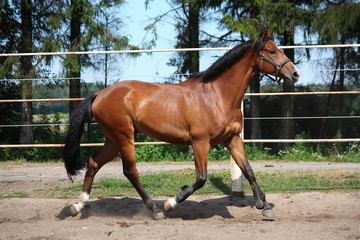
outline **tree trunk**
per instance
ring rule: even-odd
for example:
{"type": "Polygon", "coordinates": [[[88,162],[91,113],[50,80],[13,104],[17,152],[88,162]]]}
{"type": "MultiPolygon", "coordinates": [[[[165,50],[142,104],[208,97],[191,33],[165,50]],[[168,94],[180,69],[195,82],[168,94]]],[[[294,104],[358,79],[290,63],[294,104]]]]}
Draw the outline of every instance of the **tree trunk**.
{"type": "MultiPolygon", "coordinates": [[[[80,42],[81,18],[80,14],[82,10],[81,4],[79,0],[71,0],[71,8],[70,33],[70,51],[80,51],[80,42]]],[[[72,60],[70,66],[68,70],[68,78],[71,78],[69,82],[69,90],[70,98],[80,98],[80,93],[81,85],[80,80],[81,68],[80,55],[69,56],[72,60]]],[[[78,103],[78,101],[69,101],[69,111],[70,115],[78,103]]]]}
{"type": "MultiPolygon", "coordinates": [[[[344,81],[345,77],[345,72],[342,70],[345,69],[345,48],[340,48],[340,69],[339,78],[338,91],[345,91],[344,81]]],[[[339,97],[338,108],[338,112],[339,116],[342,116],[344,113],[344,95],[340,94],[342,95],[337,96],[339,97]]],[[[338,131],[340,135],[339,137],[341,137],[343,132],[343,119],[340,118],[338,121],[338,131]]],[[[342,37],[341,42],[341,44],[345,44],[345,42],[342,37]]]]}
{"type": "MultiPolygon", "coordinates": [[[[253,139],[261,139],[261,121],[258,119],[251,119],[250,122],[250,138],[253,139]]],[[[252,96],[250,99],[250,112],[251,118],[255,118],[260,117],[260,96],[252,96]]],[[[254,76],[250,82],[250,92],[253,93],[260,93],[260,81],[259,74],[258,74],[254,76]]],[[[257,147],[261,144],[259,143],[254,143],[253,146],[257,146],[257,147]]]]}
{"type": "MultiPolygon", "coordinates": [[[[250,138],[253,139],[261,139],[261,120],[259,119],[251,119],[250,130],[250,138]]],[[[254,96],[250,98],[250,114],[252,118],[256,118],[260,117],[260,96],[254,96]]],[[[254,76],[250,82],[250,92],[253,93],[260,93],[260,75],[258,74],[254,76]]],[[[260,11],[259,7],[252,1],[251,0],[249,12],[251,18],[256,19],[258,18],[260,11]]],[[[255,143],[252,145],[258,147],[262,144],[258,143],[255,143]]]]}
{"type": "MultiPolygon", "coordinates": [[[[21,53],[32,52],[32,19],[31,0],[21,0],[21,29],[22,35],[21,40],[20,51],[21,53]]],[[[21,115],[20,113],[21,121],[21,125],[28,125],[33,123],[32,118],[32,103],[23,102],[21,105],[21,115]]],[[[32,57],[26,57],[22,56],[20,59],[22,77],[26,78],[32,78],[32,57]]],[[[33,128],[30,126],[22,126],[20,129],[20,144],[26,144],[33,143],[33,128]]],[[[32,99],[32,80],[21,81],[21,99],[32,99]]]]}
{"type": "MultiPolygon", "coordinates": [[[[327,123],[327,119],[325,118],[323,118],[321,122],[321,125],[319,134],[319,138],[327,138],[327,127],[326,129],[327,123]]],[[[323,116],[328,116],[329,113],[331,108],[330,103],[331,105],[332,96],[334,95],[328,95],[327,101],[325,106],[325,110],[323,114],[323,116]]],[[[335,87],[335,82],[337,74],[337,71],[334,71],[334,73],[332,81],[330,87],[330,91],[334,91],[335,87]]],[[[335,69],[338,69],[340,62],[340,55],[339,57],[335,56],[336,60],[335,69]]]]}
{"type": "MultiPolygon", "coordinates": [[[[294,138],[293,128],[294,124],[292,119],[282,119],[280,123],[279,139],[290,139],[294,138]]],[[[280,96],[281,108],[281,116],[286,117],[293,117],[293,105],[294,103],[293,96],[280,96]]],[[[288,31],[284,31],[283,38],[283,46],[289,46],[294,45],[294,29],[288,31]]],[[[294,84],[288,80],[284,80],[283,87],[283,92],[294,92],[294,84]]],[[[289,59],[294,63],[294,49],[285,49],[284,52],[289,59]]],[[[286,147],[290,146],[290,143],[279,143],[279,149],[282,149],[286,147]]]]}
{"type": "MultiPolygon", "coordinates": [[[[189,3],[189,33],[189,47],[192,48],[199,48],[199,4],[195,1],[189,3]]],[[[189,73],[194,73],[199,72],[199,52],[197,51],[190,51],[189,54],[189,73]]]]}

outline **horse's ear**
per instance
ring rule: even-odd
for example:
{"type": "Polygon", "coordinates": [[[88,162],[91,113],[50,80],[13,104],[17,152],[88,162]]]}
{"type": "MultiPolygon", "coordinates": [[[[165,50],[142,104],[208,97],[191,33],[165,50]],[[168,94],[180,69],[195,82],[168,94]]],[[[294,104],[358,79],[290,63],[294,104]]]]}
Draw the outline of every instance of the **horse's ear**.
{"type": "Polygon", "coordinates": [[[267,36],[271,39],[273,34],[273,30],[271,30],[268,34],[267,36]]]}
{"type": "Polygon", "coordinates": [[[267,36],[268,35],[267,30],[265,30],[262,35],[261,37],[261,41],[264,41],[267,36]]]}

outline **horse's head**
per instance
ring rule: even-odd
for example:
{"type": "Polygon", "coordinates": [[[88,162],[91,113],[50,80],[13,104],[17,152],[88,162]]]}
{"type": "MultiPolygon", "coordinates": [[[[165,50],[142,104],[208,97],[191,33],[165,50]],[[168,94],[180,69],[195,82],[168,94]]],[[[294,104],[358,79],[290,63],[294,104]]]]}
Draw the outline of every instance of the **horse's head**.
{"type": "Polygon", "coordinates": [[[292,62],[286,56],[276,45],[271,39],[273,31],[269,32],[271,33],[264,32],[261,37],[261,43],[259,49],[257,49],[259,56],[259,71],[265,74],[269,74],[275,76],[275,81],[279,82],[278,77],[281,79],[287,79],[295,83],[297,82],[300,76],[300,73],[292,62]]]}

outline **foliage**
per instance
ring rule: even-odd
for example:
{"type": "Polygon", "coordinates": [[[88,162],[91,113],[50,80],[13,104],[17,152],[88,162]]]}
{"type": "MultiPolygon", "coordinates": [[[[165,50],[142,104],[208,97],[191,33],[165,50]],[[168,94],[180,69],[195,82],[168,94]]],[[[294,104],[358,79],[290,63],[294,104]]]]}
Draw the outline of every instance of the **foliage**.
{"type": "MultiPolygon", "coordinates": [[[[245,152],[249,160],[272,160],[277,159],[297,161],[335,161],[360,162],[358,144],[338,143],[325,144],[297,143],[286,149],[281,150],[272,144],[264,144],[257,148],[245,143],[245,152]]],[[[163,145],[136,146],[137,161],[193,161],[192,148],[187,146],[163,145]]],[[[20,149],[0,149],[0,157],[1,161],[26,159],[32,161],[60,160],[61,148],[24,148],[20,149]]],[[[50,103],[34,103],[34,123],[64,123],[68,121],[67,102],[52,102],[50,103]]],[[[295,98],[294,112],[299,116],[325,116],[324,109],[320,107],[327,101],[325,96],[300,96],[295,98]]],[[[34,128],[35,143],[63,143],[65,136],[66,126],[57,127],[42,126],[34,128]]],[[[50,81],[45,84],[35,84],[34,97],[39,98],[59,98],[67,96],[67,85],[59,82],[50,81]]],[[[298,134],[297,138],[318,138],[322,119],[313,119],[311,120],[295,120],[295,130],[298,134]]],[[[7,114],[0,114],[1,124],[18,124],[19,119],[17,109],[19,104],[15,103],[10,105],[6,104],[0,104],[0,111],[7,114]]],[[[275,97],[261,98],[262,109],[261,116],[279,116],[281,101],[275,97]]],[[[360,137],[360,122],[355,118],[345,120],[345,125],[343,131],[343,137],[356,138],[360,137]]],[[[261,121],[263,138],[274,138],[280,130],[279,121],[265,120],[261,121]]],[[[18,143],[18,128],[1,128],[2,138],[1,144],[13,144],[18,143]]],[[[98,125],[92,124],[89,134],[84,134],[83,142],[91,142],[100,143],[104,141],[103,134],[98,125]]],[[[346,111],[355,116],[360,115],[359,98],[355,96],[346,96],[344,103],[346,111]]],[[[209,150],[208,160],[226,160],[230,158],[229,153],[221,144],[209,150]]],[[[14,83],[10,85],[0,82],[3,87],[0,92],[6,98],[17,98],[15,88],[20,86],[14,83]]],[[[337,119],[328,119],[327,130],[331,138],[338,138],[337,119]]],[[[102,83],[91,84],[86,83],[82,89],[84,95],[97,91],[103,87],[102,83]]],[[[308,91],[312,89],[319,91],[328,90],[326,86],[312,85],[314,86],[298,86],[299,91],[308,91]]],[[[83,147],[82,152],[83,157],[88,157],[96,153],[100,148],[83,147]]],[[[276,86],[272,85],[263,85],[262,91],[267,92],[277,91],[276,86]]],[[[248,105],[249,98],[245,98],[245,117],[250,115],[248,105]]],[[[155,141],[143,135],[139,134],[137,141],[155,141]]],[[[247,138],[249,130],[249,122],[245,118],[245,138],[247,138]]],[[[331,111],[330,116],[335,114],[331,111]]]]}
{"type": "MultiPolygon", "coordinates": [[[[331,170],[329,171],[295,171],[255,172],[257,181],[266,193],[319,191],[340,190],[358,190],[360,187],[360,172],[335,171],[331,170]]],[[[184,184],[190,184],[194,182],[197,174],[193,171],[184,171],[180,172],[163,172],[155,174],[148,174],[140,175],[140,180],[150,196],[172,196],[179,191],[184,184]]],[[[105,178],[95,182],[92,189],[92,195],[94,199],[97,196],[106,197],[119,196],[138,197],[138,194],[131,184],[127,179],[111,178],[105,178]]],[[[219,172],[209,172],[208,179],[204,187],[195,192],[196,195],[207,194],[227,195],[231,193],[231,178],[229,170],[219,172]]],[[[25,197],[33,195],[39,196],[68,198],[77,196],[81,190],[82,184],[75,184],[71,186],[63,188],[59,187],[50,190],[40,189],[32,193],[19,193],[3,196],[8,198],[17,197],[25,197]]],[[[245,184],[245,193],[252,193],[249,184],[245,184]]]]}
{"type": "Polygon", "coordinates": [[[340,38],[345,38],[347,43],[353,43],[354,39],[356,41],[359,37],[357,33],[360,31],[360,4],[353,1],[331,1],[319,5],[320,10],[319,11],[318,16],[313,23],[312,32],[318,34],[320,44],[336,44],[340,42],[340,38]]]}
{"type": "MultiPolygon", "coordinates": [[[[4,125],[8,125],[19,124],[20,115],[19,111],[20,107],[18,103],[0,103],[0,124],[4,125]]],[[[12,82],[0,82],[0,99],[14,99],[19,98],[20,86],[12,82]]],[[[19,137],[20,133],[18,128],[5,127],[0,128],[0,132],[2,143],[16,143],[19,141],[19,137]]]]}
{"type": "Polygon", "coordinates": [[[162,146],[158,145],[144,145],[142,146],[136,146],[135,151],[137,161],[142,162],[155,162],[166,161],[173,162],[192,161],[193,159],[192,155],[190,154],[189,147],[187,146],[165,145],[162,146]]]}
{"type": "MultiPolygon", "coordinates": [[[[326,129],[327,135],[322,138],[327,138],[331,139],[340,137],[338,134],[338,124],[341,119],[343,121],[342,138],[360,138],[360,123],[357,117],[360,113],[360,106],[358,103],[360,99],[358,95],[344,95],[344,113],[341,115],[338,112],[337,104],[340,98],[339,96],[333,96],[332,101],[328,104],[328,96],[324,95],[314,95],[312,96],[294,96],[293,117],[309,117],[309,119],[294,119],[294,131],[295,135],[302,134],[308,138],[315,139],[320,138],[322,126],[326,129]],[[325,119],[321,119],[324,116],[351,116],[345,119],[337,118],[327,118],[324,126],[325,119]],[[325,107],[327,104],[329,107],[328,112],[325,107]],[[311,116],[320,117],[312,119],[311,116]]],[[[266,117],[281,117],[281,107],[282,103],[281,98],[274,96],[260,97],[260,103],[261,107],[259,116],[266,117]]],[[[272,139],[277,137],[280,131],[282,131],[279,120],[272,120],[261,120],[261,130],[262,138],[267,139],[272,139]]],[[[251,116],[249,105],[250,98],[244,97],[244,117],[245,139],[250,137],[251,125],[251,121],[246,118],[251,116]]],[[[298,85],[295,90],[301,92],[324,91],[329,91],[329,86],[325,84],[313,85],[304,86],[298,85]]],[[[279,87],[271,84],[263,84],[260,92],[278,92],[279,87]]],[[[273,153],[280,150],[272,144],[263,144],[263,147],[271,147],[273,153]]],[[[345,88],[356,90],[359,88],[355,85],[349,84],[345,88]]],[[[320,144],[325,148],[333,148],[333,146],[326,144],[320,144]]],[[[312,145],[315,147],[312,151],[316,151],[316,143],[312,145]]],[[[329,154],[322,150],[323,154],[329,154]]],[[[342,147],[341,151],[345,150],[342,147]]]]}
{"type": "Polygon", "coordinates": [[[275,154],[271,153],[271,148],[260,146],[262,147],[253,147],[247,144],[245,144],[244,148],[247,159],[252,160],[273,160],[277,159],[277,156],[275,154]]]}
{"type": "MultiPolygon", "coordinates": [[[[194,159],[192,149],[190,146],[168,145],[143,145],[141,146],[136,146],[135,149],[136,157],[138,162],[154,162],[165,161],[176,162],[193,161],[194,159]]],[[[210,148],[208,158],[210,160],[226,160],[230,158],[230,155],[227,149],[220,145],[210,148]]],[[[157,141],[144,135],[138,138],[137,141],[146,142],[157,141]]]]}
{"type": "MultiPolygon", "coordinates": [[[[360,11],[360,4],[354,1],[270,1],[266,0],[246,1],[208,1],[193,0],[189,1],[173,1],[174,7],[170,12],[178,15],[179,23],[175,26],[179,30],[178,47],[186,47],[189,42],[186,11],[179,15],[182,6],[187,7],[198,2],[200,25],[206,22],[209,8],[222,14],[219,24],[220,29],[229,31],[222,36],[213,38],[201,31],[200,46],[207,44],[213,45],[242,40],[253,37],[266,28],[273,28],[279,34],[294,27],[302,27],[306,30],[304,36],[305,41],[315,38],[320,43],[351,43],[359,41],[360,11]]],[[[77,0],[76,3],[82,5],[80,50],[103,49],[140,48],[130,44],[128,36],[119,34],[121,19],[114,12],[124,1],[97,1],[77,0]]],[[[35,1],[33,9],[34,42],[32,51],[56,51],[69,49],[69,24],[72,7],[68,1],[35,1]]],[[[290,147],[281,151],[272,145],[265,144],[259,148],[251,148],[245,145],[248,159],[267,159],[306,160],[357,161],[359,152],[357,145],[342,144],[309,144],[297,143],[290,147]]],[[[294,97],[294,112],[298,116],[319,116],[340,115],[345,112],[352,116],[360,116],[359,97],[355,95],[340,97],[309,96],[303,97],[294,97]],[[338,102],[343,103],[340,108],[338,102]]],[[[335,119],[294,120],[294,132],[310,138],[360,137],[360,122],[354,118],[342,120],[335,119]]],[[[1,1],[0,16],[0,52],[16,52],[18,44],[21,40],[20,25],[20,0],[1,1]]],[[[136,153],[140,161],[189,161],[193,159],[190,147],[166,145],[167,146],[136,146],[136,153]]],[[[30,160],[42,161],[50,159],[58,159],[60,150],[54,150],[43,148],[29,149],[0,149],[0,160],[11,160],[24,158],[30,160]]],[[[34,83],[34,98],[51,97],[65,97],[69,96],[68,85],[50,81],[45,84],[34,83]]],[[[41,114],[35,123],[59,122],[58,115],[50,118],[48,114],[56,112],[67,113],[68,103],[49,103],[48,105],[34,104],[34,114],[41,114]]],[[[359,59],[358,48],[349,48],[340,55],[340,50],[335,50],[335,55],[331,59],[333,66],[339,65],[339,68],[359,68],[359,59]],[[343,66],[334,62],[344,56],[343,66]]],[[[64,135],[64,128],[48,127],[35,127],[35,143],[60,143],[64,135]]],[[[0,79],[21,77],[19,58],[0,58],[0,79]]],[[[19,104],[0,103],[0,124],[19,124],[19,104]]],[[[261,116],[280,116],[282,102],[278,97],[261,98],[261,116]]],[[[0,82],[0,98],[15,99],[20,97],[20,86],[16,81],[0,82]]],[[[279,121],[261,120],[262,138],[273,138],[282,130],[279,121]]],[[[0,128],[1,143],[18,143],[19,128],[0,128]]],[[[42,66],[53,63],[51,58],[37,57],[33,59],[35,75],[41,77],[48,77],[50,72],[42,70],[42,66]]],[[[347,71],[345,84],[342,89],[358,89],[360,81],[357,71],[347,71]]],[[[82,67],[98,64],[101,60],[83,56],[81,66],[71,59],[65,59],[74,70],[80,71],[82,67]]],[[[209,155],[210,160],[228,159],[229,153],[221,146],[210,148],[209,155]]],[[[340,82],[338,88],[327,85],[297,86],[297,91],[328,90],[340,90],[340,82]]],[[[103,142],[103,134],[95,125],[88,141],[84,135],[84,141],[103,142]]],[[[83,96],[103,88],[103,84],[83,84],[82,92],[83,96]]],[[[83,148],[84,155],[92,155],[98,148],[83,148]]],[[[263,92],[279,91],[271,88],[266,84],[262,84],[263,92]]],[[[148,25],[147,30],[155,30],[159,17],[153,23],[148,25]]],[[[250,116],[248,105],[249,100],[245,99],[245,116],[250,116]]],[[[250,125],[245,119],[245,137],[250,131],[250,125]]],[[[335,81],[337,76],[335,70],[334,75],[335,81]]],[[[175,59],[174,64],[180,62],[175,59]]]]}
{"type": "MultiPolygon", "coordinates": [[[[60,10],[61,12],[58,19],[53,20],[59,24],[52,25],[56,31],[57,39],[60,39],[60,45],[62,49],[76,51],[103,50],[111,50],[130,49],[137,46],[131,46],[128,35],[120,35],[119,32],[121,25],[121,18],[115,13],[118,8],[122,6],[124,2],[123,0],[109,1],[98,1],[76,0],[70,4],[66,1],[60,10]],[[80,17],[79,22],[81,26],[79,36],[75,36],[76,40],[76,44],[69,41],[71,33],[68,27],[74,14],[79,14],[80,17]]],[[[97,56],[81,55],[79,63],[76,57],[72,56],[65,58],[63,62],[64,67],[78,73],[85,67],[93,66],[100,61],[97,56]]]]}

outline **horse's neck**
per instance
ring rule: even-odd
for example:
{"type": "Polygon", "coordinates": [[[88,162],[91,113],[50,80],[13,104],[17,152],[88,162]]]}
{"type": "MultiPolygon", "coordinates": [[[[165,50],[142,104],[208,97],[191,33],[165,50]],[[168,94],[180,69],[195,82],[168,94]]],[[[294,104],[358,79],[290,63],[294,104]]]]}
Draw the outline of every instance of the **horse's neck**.
{"type": "Polygon", "coordinates": [[[222,96],[227,105],[233,109],[235,108],[239,108],[242,100],[252,77],[253,77],[255,65],[253,60],[252,53],[248,53],[248,56],[245,55],[240,61],[235,64],[225,73],[221,75],[218,79],[213,82],[216,87],[222,96]]]}

